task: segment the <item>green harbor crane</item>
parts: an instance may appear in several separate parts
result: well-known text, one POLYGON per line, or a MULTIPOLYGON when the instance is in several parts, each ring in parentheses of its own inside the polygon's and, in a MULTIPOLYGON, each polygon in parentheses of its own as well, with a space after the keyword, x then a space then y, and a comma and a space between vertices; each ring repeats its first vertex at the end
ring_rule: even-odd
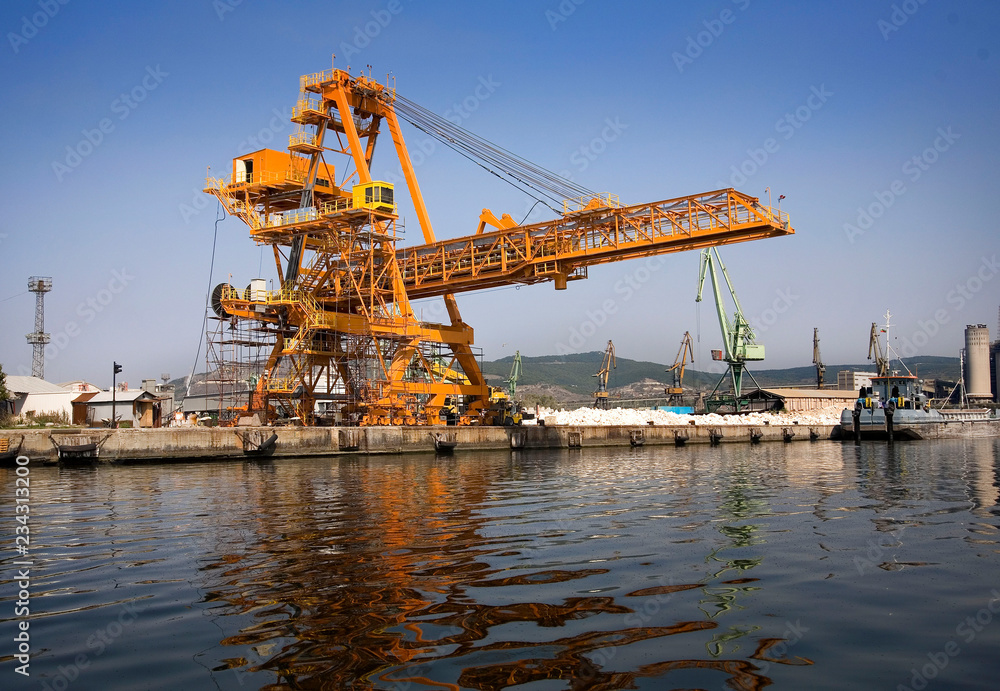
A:
POLYGON ((712 360, 724 360, 728 365, 728 369, 706 400, 706 412, 742 412, 750 408, 750 400, 743 390, 743 374, 748 374, 756 389, 760 388, 753 376, 745 367, 746 361, 759 361, 764 359, 764 345, 754 343, 755 335, 751 326, 744 316, 737 296, 717 249, 713 247, 701 251, 699 282, 696 302, 701 302, 706 275, 710 275, 725 349, 712 351, 712 360), (729 321, 719 284, 718 271, 723 275, 735 306, 733 321, 729 321), (717 393, 728 373, 732 390, 731 394, 717 393))
POLYGON ((514 356, 510 374, 507 380, 508 386, 508 394, 511 401, 515 400, 517 382, 521 375, 521 357, 519 351, 516 351, 514 356))

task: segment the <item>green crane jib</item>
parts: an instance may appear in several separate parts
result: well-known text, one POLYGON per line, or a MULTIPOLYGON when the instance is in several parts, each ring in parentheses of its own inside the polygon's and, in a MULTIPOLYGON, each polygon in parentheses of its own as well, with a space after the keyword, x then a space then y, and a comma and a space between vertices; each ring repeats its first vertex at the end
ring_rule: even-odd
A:
POLYGON ((745 369, 745 362, 764 360, 764 345, 754 343, 755 336, 752 328, 744 316, 737 296, 725 267, 716 248, 708 248, 701 251, 699 283, 696 303, 701 301, 706 274, 710 273, 724 346, 724 351, 713 351, 713 359, 727 361, 732 388, 732 396, 722 395, 716 396, 719 387, 726 378, 725 373, 706 401, 706 409, 710 412, 714 412, 724 407, 731 408, 732 412, 740 412, 749 407, 749 401, 743 393, 743 373, 749 375, 756 388, 760 388, 752 374, 745 369), (727 317, 724 302, 719 285, 716 263, 726 283, 736 309, 731 323, 727 317))
POLYGON ((511 401, 515 400, 517 382, 521 375, 521 357, 519 351, 516 351, 513 361, 510 374, 507 380, 508 386, 508 394, 511 401))

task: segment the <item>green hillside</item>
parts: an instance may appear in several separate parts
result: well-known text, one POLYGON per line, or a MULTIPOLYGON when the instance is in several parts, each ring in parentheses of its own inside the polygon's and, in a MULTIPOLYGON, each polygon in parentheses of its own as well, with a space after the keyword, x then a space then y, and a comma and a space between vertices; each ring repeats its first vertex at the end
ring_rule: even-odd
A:
MULTIPOLYGON (((522 357, 522 374, 518 385, 546 384, 563 387, 571 391, 590 393, 595 385, 594 374, 600 369, 604 354, 598 351, 556 356, 522 357)), ((623 387, 647 379, 668 383, 672 375, 665 371, 668 366, 661 363, 617 358, 617 367, 610 372, 608 384, 609 388, 623 387)), ((760 385, 774 387, 815 385, 816 373, 813 366, 782 369, 750 369, 760 385)), ((939 357, 921 357, 907 360, 906 365, 920 378, 956 380, 959 374, 959 358, 939 357)), ((513 358, 509 356, 498 360, 483 362, 483 372, 492 385, 501 385, 509 375, 513 358)), ((686 369, 684 383, 686 387, 712 389, 721 375, 686 369)), ((836 384, 839 370, 873 371, 873 363, 827 365, 825 377, 827 384, 836 384)), ((897 361, 893 361, 892 368, 905 371, 897 361)))

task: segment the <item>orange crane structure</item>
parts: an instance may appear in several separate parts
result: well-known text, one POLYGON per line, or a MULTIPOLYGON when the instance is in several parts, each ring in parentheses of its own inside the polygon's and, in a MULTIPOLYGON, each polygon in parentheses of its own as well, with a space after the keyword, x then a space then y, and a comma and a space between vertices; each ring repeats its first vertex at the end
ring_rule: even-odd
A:
POLYGON ((252 379, 247 409, 270 421, 298 417, 305 425, 327 421, 351 424, 452 424, 491 424, 502 421, 503 410, 482 374, 473 346, 473 329, 462 320, 454 293, 551 281, 562 291, 570 281, 586 278, 590 265, 792 234, 787 215, 760 204, 759 199, 728 189, 635 205, 623 205, 613 195, 592 193, 489 144, 397 94, 395 88, 368 77, 333 68, 300 77, 301 96, 290 117, 298 126, 286 152, 265 149, 234 158, 231 178, 209 178, 205 191, 216 196, 228 212, 244 220, 254 241, 271 247, 280 284, 272 291, 258 278, 243 292, 226 283, 215 289, 212 302, 218 317, 267 334, 269 351, 252 379), (403 137, 398 114, 493 172, 502 167, 515 186, 546 190, 546 200, 567 189, 555 219, 519 226, 507 213, 498 218, 484 208, 474 235, 437 240, 403 137), (423 237, 422 245, 396 247, 402 235, 393 185, 373 178, 370 165, 383 124, 390 137, 423 237), (410 300, 442 296, 450 323, 431 323, 418 320, 410 300), (316 419, 316 403, 324 400, 334 418, 316 419), (325 159, 330 153, 342 156, 341 169, 325 159))

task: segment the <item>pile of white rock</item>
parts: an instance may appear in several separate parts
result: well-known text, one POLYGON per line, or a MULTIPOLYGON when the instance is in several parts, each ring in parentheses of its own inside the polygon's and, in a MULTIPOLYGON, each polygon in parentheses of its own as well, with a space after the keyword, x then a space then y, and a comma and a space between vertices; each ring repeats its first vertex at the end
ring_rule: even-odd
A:
MULTIPOLYGON (((843 406, 837 405, 811 411, 770 413, 752 413, 732 415, 706 414, 702 415, 682 414, 660 410, 615 408, 607 410, 592 408, 582 408, 571 410, 540 408, 538 417, 547 425, 594 426, 636 426, 647 425, 651 422, 655 425, 685 425, 692 424, 700 426, 743 425, 831 425, 838 424, 843 406)), ((525 420, 525 424, 532 424, 537 420, 525 420)))

